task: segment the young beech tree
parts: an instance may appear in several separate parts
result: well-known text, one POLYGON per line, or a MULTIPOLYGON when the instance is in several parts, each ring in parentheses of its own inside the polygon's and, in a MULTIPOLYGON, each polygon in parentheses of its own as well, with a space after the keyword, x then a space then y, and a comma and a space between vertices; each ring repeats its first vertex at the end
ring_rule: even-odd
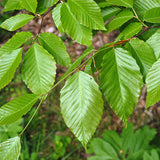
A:
POLYGON ((85 52, 72 63, 70 57, 62 40, 52 33, 41 33, 41 27, 35 37, 31 32, 18 32, 0 48, 0 90, 4 87, 13 79, 15 71, 22 61, 22 54, 25 55, 23 61, 21 73, 22 73, 23 80, 32 93, 32 94, 27 93, 12 100, 0 108, 0 125, 6 125, 15 122, 28 112, 37 101, 40 101, 38 106, 30 121, 25 127, 18 137, 11 138, 0 144, 0 160, 18 159, 21 149, 20 138, 26 129, 43 102, 57 85, 66 80, 64 87, 61 89, 60 102, 61 112, 65 122, 70 129, 83 145, 86 148, 88 142, 94 133, 101 119, 103 111, 103 103, 102 94, 115 113, 127 124, 128 118, 133 111, 139 99, 143 84, 147 85, 147 99, 146 108, 152 105, 160 100, 160 31, 160 0, 77 0, 8 0, 3 11, 4 12, 12 10, 26 10, 22 14, 18 14, 4 21, 0 26, 2 28, 9 31, 15 31, 23 26, 36 17, 40 19, 43 24, 43 18, 51 11, 53 19, 60 33, 66 32, 73 40, 84 45, 89 46, 85 52), (121 31, 115 42, 105 45, 97 50, 92 47, 92 30, 98 30, 107 33, 117 29, 121 31), (54 84, 56 75, 56 64, 68 67, 67 72, 62 76, 58 82, 54 84), (90 74, 98 71, 100 72, 99 77, 99 86, 90 74), (32 44, 26 53, 23 53, 23 45, 32 40, 32 44), (85 58, 91 53, 90 59, 85 58), (86 65, 86 70, 82 70, 86 65))

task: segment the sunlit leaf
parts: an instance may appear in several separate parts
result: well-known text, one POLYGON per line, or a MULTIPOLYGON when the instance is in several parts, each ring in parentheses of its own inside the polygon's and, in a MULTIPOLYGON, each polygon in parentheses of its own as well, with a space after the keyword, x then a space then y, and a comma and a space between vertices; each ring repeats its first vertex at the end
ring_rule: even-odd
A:
POLYGON ((111 107, 116 114, 126 123, 130 114, 132 113, 138 101, 138 99, 140 95, 143 82, 141 73, 139 68, 134 59, 129 55, 128 51, 125 50, 121 48, 117 48, 115 49, 110 51, 104 56, 101 74, 101 79, 100 81, 102 90, 105 97, 111 107))
POLYGON ((65 85, 61 91, 61 95, 60 99, 61 103, 61 111, 66 124, 68 126, 78 139, 83 145, 83 146, 87 146, 86 145, 94 133, 100 121, 102 115, 103 109, 103 102, 102 95, 97 84, 91 76, 81 71, 80 71, 68 78, 65 85))
POLYGON ((18 97, 12 100, 1 107, 0 108, 0 125, 7 125, 12 123, 18 120, 19 119, 28 112, 35 103, 38 100, 39 96, 32 94, 25 94, 23 95, 18 97))
POLYGON ((30 88, 33 93, 39 95, 46 94, 50 89, 53 85, 55 80, 56 68, 56 64, 54 58, 41 46, 36 43, 34 44, 33 44, 27 52, 27 53, 24 59, 22 70, 23 79, 26 84, 28 88, 30 88))

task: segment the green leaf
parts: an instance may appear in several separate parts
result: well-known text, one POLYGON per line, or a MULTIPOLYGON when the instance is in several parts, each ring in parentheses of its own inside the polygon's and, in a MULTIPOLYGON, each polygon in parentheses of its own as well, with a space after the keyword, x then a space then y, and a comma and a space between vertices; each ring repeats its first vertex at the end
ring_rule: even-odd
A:
POLYGON ((11 138, 6 141, 2 143, 0 143, 0 159, 3 160, 17 160, 19 159, 21 147, 20 139, 17 135, 17 137, 11 138))
POLYGON ((8 0, 5 6, 5 9, 2 11, 5 12, 12 10, 18 10, 23 9, 22 5, 21 1, 22 3, 22 0, 8 0))
POLYGON ((134 17, 134 15, 132 11, 128 10, 123 10, 125 11, 122 11, 114 18, 109 22, 106 26, 108 30, 107 32, 110 32, 118 28, 128 21, 134 17))
POLYGON ((134 6, 133 7, 138 15, 138 16, 142 21, 144 16, 148 10, 153 8, 160 7, 160 1, 158 0, 134 0, 134 6))
POLYGON ((122 142, 120 137, 117 132, 116 132, 113 130, 107 130, 107 131, 103 133, 103 139, 108 143, 112 145, 112 146, 118 154, 119 154, 119 153, 122 148, 122 142))
POLYGON ((14 31, 22 27, 26 24, 31 20, 35 17, 34 16, 26 14, 20 14, 15 16, 14 16, 4 21, 0 26, 0 27, 9 31, 14 31))
POLYGON ((160 37, 159 39, 160 35, 160 29, 158 29, 146 42, 153 48, 154 52, 155 55, 157 59, 159 58, 160 54, 160 37))
POLYGON ((144 21, 154 23, 160 23, 160 7, 156 7, 158 8, 155 8, 148 10, 144 16, 144 21))
POLYGON ((100 48, 99 49, 96 53, 98 53, 94 56, 94 60, 95 62, 91 64, 92 71, 95 72, 98 70, 100 70, 102 67, 103 58, 106 53, 112 49, 112 47, 103 47, 105 48, 102 47, 100 48))
POLYGON ((48 8, 52 6, 58 2, 58 0, 44 0, 44 5, 47 9, 48 8))
POLYGON ((133 0, 106 0, 108 4, 114 5, 127 7, 132 8, 133 6, 133 0))
POLYGON ((90 139, 94 133, 100 121, 103 111, 103 102, 102 95, 97 84, 91 76, 81 71, 80 71, 68 78, 65 85, 61 91, 61 95, 60 99, 61 103, 61 111, 65 122, 81 143, 86 147, 87 144, 90 139))
POLYGON ((106 30, 105 26, 104 28, 104 23, 100 9, 96 2, 93 0, 86 0, 88 1, 80 0, 68 0, 67 2, 73 14, 80 23, 85 26, 91 28, 89 29, 106 30))
POLYGON ((147 102, 146 106, 148 107, 153 105, 159 101, 160 101, 160 59, 157 59, 159 60, 155 62, 147 75, 146 81, 147 89, 147 102))
POLYGON ((154 160, 159 160, 160 159, 159 156, 158 152, 154 149, 152 149, 151 152, 151 156, 153 159, 154 160))
POLYGON ((147 45, 149 44, 141 40, 137 39, 133 39, 131 40, 130 40, 128 45, 126 46, 127 50, 129 50, 134 58, 136 59, 138 65, 139 65, 141 72, 142 73, 144 77, 144 82, 146 77, 146 76, 149 70, 152 66, 156 60, 153 49, 152 49, 150 45, 147 45))
POLYGON ((116 41, 117 41, 130 38, 132 37, 141 31, 142 27, 143 27, 141 23, 137 22, 133 22, 131 23, 123 29, 121 33, 120 33, 116 39, 116 41))
POLYGON ((23 120, 22 118, 17 121, 9 125, 4 125, 0 126, 0 143, 5 141, 9 138, 12 138, 19 135, 20 131, 21 132, 23 128, 22 126, 23 120))
POLYGON ((22 53, 22 49, 19 49, 15 50, 9 53, 5 54, 1 54, 0 57, 0 89, 4 87, 11 81, 14 76, 14 74, 21 61, 22 53))
POLYGON ((110 7, 102 9, 102 14, 104 21, 107 21, 108 20, 121 11, 122 10, 118 7, 110 7))
POLYGON ((18 97, 12 100, 4 105, 0 108, 0 125, 7 125, 12 123, 18 120, 19 119, 28 112, 38 99, 39 97, 37 95, 31 94, 25 94, 23 95, 18 97))
POLYGON ((61 9, 61 18, 62 26, 65 32, 71 36, 71 38, 72 38, 76 41, 80 43, 88 46, 91 45, 92 39, 92 33, 90 29, 80 24, 79 23, 71 12, 67 4, 63 3, 61 9))
POLYGON ((28 32, 19 32, 17 33, 10 39, 4 44, 2 46, 0 49, 0 55, 4 53, 8 53, 19 48, 20 47, 30 39, 32 38, 32 33, 28 32))
POLYGON ((104 57, 103 62, 101 74, 101 78, 100 83, 101 81, 101 87, 105 97, 111 107, 116 114, 126 123, 130 114, 133 112, 134 108, 138 101, 138 99, 140 95, 143 82, 142 80, 142 76, 139 70, 139 68, 134 59, 129 55, 128 51, 125 50, 121 48, 117 48, 114 50, 112 50, 107 53, 104 57))
POLYGON ((118 156, 117 156, 116 152, 112 146, 110 144, 103 140, 99 138, 94 138, 91 142, 89 146, 89 151, 88 149, 87 153, 95 153, 96 155, 97 156, 93 156, 89 158, 87 159, 89 160, 119 160, 118 156))
POLYGON ((36 11, 37 5, 37 0, 21 0, 22 2, 22 4, 23 8, 33 13, 37 12, 36 11))
POLYGON ((88 47, 85 51, 84 51, 82 55, 77 58, 71 66, 63 75, 61 78, 62 79, 66 76, 72 72, 72 70, 73 70, 78 67, 84 58, 88 55, 94 51, 94 50, 93 46, 88 47))
POLYGON ((134 135, 134 130, 133 126, 134 128, 133 124, 128 124, 127 127, 123 128, 121 135, 122 146, 121 150, 123 150, 123 155, 126 155, 129 149, 133 142, 134 138, 133 139, 134 135))
POLYGON ((66 47, 65 45, 59 37, 54 34, 50 33, 42 33, 41 35, 40 33, 39 40, 40 44, 42 45, 44 49, 45 49, 51 54, 52 54, 57 63, 58 64, 63 65, 69 67, 71 63, 71 60, 67 52, 66 47))
POLYGON ((132 145, 130 145, 130 147, 129 154, 133 154, 140 151, 141 150, 147 149, 149 147, 149 143, 152 141, 156 134, 156 130, 155 129, 151 129, 147 126, 146 126, 141 129, 137 130, 135 134, 135 138, 131 137, 133 138, 132 145))
POLYGON ((65 31, 64 30, 62 26, 61 17, 61 11, 62 3, 59 4, 53 9, 52 13, 52 17, 56 25, 56 26, 61 34, 65 31))
POLYGON ((50 90, 53 85, 55 80, 56 70, 56 64, 54 58, 41 46, 36 43, 34 44, 33 44, 27 52, 26 56, 25 56, 22 68, 22 71, 23 79, 26 84, 31 90, 34 94, 40 95, 45 94, 50 90))
POLYGON ((150 153, 145 152, 143 156, 143 160, 159 160, 159 156, 157 151, 154 149, 151 150, 151 155, 148 154, 150 153))
POLYGON ((146 152, 145 152, 143 156, 143 160, 153 160, 151 156, 146 152))

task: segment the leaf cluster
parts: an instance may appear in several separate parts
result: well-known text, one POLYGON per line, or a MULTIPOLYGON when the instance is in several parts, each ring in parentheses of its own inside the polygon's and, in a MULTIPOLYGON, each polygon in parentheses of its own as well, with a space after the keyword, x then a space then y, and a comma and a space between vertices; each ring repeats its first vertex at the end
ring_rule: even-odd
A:
MULTIPOLYGON (((156 103, 160 100, 160 48, 160 28, 160 2, 157 0, 149 1, 151 0, 101 0, 103 1, 95 0, 67 0, 67 2, 63 0, 43 0, 8 0, 3 11, 18 10, 24 9, 23 14, 18 14, 4 21, 0 26, 2 28, 9 31, 14 31, 21 28, 30 21, 36 18, 41 19, 42 23, 45 16, 51 11, 53 19, 60 33, 65 32, 75 41, 84 45, 88 46, 86 51, 72 63, 71 59, 63 42, 60 38, 52 33, 41 33, 41 26, 35 37, 31 32, 18 32, 0 48, 0 90, 10 83, 14 76, 15 72, 19 65, 23 65, 21 71, 24 82, 32 93, 27 93, 12 100, 0 108, 0 125, 5 125, 13 123, 29 112, 33 105, 40 99, 40 102, 35 112, 26 126, 21 133, 20 136, 24 133, 30 123, 43 102, 56 86, 66 79, 66 82, 60 93, 61 93, 60 100, 61 112, 66 124, 86 149, 87 144, 94 133, 101 119, 103 112, 103 96, 116 114, 127 124, 128 118, 132 113, 140 97, 142 87, 145 83, 147 87, 147 102, 146 107, 149 107, 156 103), (95 30, 108 33, 119 28, 120 33, 116 40, 110 44, 106 44, 97 50, 91 45, 92 41, 92 34, 95 30), (67 72, 63 75, 57 83, 55 83, 57 64, 68 68, 67 72), (22 51, 26 42, 30 42, 31 45, 26 52, 22 51), (98 75, 98 84, 92 75, 96 72, 101 74, 98 75)), ((10 151, 14 153, 13 159, 18 159, 20 148, 20 137, 15 137, 0 144, 0 151, 4 156, 8 158, 10 151), (8 148, 8 152, 2 153, 8 148)))

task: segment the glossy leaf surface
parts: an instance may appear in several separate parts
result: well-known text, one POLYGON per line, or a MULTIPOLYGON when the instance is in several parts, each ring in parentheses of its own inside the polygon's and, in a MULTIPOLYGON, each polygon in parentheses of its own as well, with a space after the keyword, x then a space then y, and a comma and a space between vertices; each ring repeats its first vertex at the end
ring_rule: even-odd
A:
POLYGON ((19 49, 15 50, 9 53, 5 54, 1 54, 0 57, 0 89, 4 87, 11 81, 14 76, 14 74, 21 61, 22 53, 22 49, 19 49))
POLYGON ((128 21, 134 17, 134 15, 132 11, 128 10, 123 10, 125 11, 121 11, 118 15, 117 13, 116 17, 113 18, 106 26, 108 30, 108 32, 110 32, 118 28, 128 21))
POLYGON ((86 0, 88 1, 80 0, 68 0, 67 2, 73 14, 80 23, 85 26, 91 28, 89 29, 106 30, 105 26, 104 28, 104 23, 101 12, 99 7, 94 0, 86 0))
POLYGON ((122 6, 132 8, 133 6, 133 0, 106 0, 108 4, 113 5, 122 6))
POLYGON ((147 76, 146 82, 147 88, 147 102, 146 106, 148 107, 151 106, 159 101, 160 101, 160 59, 157 60, 159 61, 156 61, 150 70, 147 76))
POLYGON ((141 73, 139 68, 134 59, 129 55, 128 51, 125 50, 121 48, 117 48, 114 50, 112 50, 107 53, 104 57, 103 62, 101 74, 101 79, 100 81, 102 90, 105 97, 111 107, 116 114, 126 123, 130 114, 132 113, 138 101, 138 99, 140 95, 143 82, 141 73))
POLYGON ((34 18, 34 16, 26 14, 20 14, 15 16, 14 16, 4 21, 0 26, 0 27, 9 31, 14 31, 22 27, 34 18))
POLYGON ((103 102, 102 95, 97 84, 91 76, 81 71, 80 71, 68 78, 65 85, 61 91, 61 95, 60 99, 61 103, 61 111, 66 124, 68 126, 78 139, 83 145, 83 146, 87 146, 86 145, 94 133, 100 121, 102 115, 103 109, 103 102))
POLYGON ((35 13, 37 6, 37 0, 21 0, 22 2, 21 3, 24 9, 25 9, 33 13, 35 13))
POLYGON ((19 159, 21 147, 20 139, 17 135, 17 137, 11 138, 6 141, 2 143, 0 143, 0 159, 3 160, 17 160, 19 159))
POLYGON ((19 48, 20 47, 30 39, 32 38, 32 33, 28 32, 19 32, 17 33, 10 39, 4 44, 2 46, 0 49, 0 55, 6 53, 8 53, 19 48))
POLYGON ((65 32, 73 38, 73 40, 74 40, 80 43, 88 46, 91 45, 92 39, 92 34, 91 29, 88 28, 80 24, 74 16, 70 10, 70 9, 67 4, 63 3, 61 9, 61 18, 62 26, 65 32))
POLYGON ((137 39, 133 39, 129 41, 129 46, 128 44, 127 48, 132 54, 132 55, 136 60, 138 65, 139 65, 141 72, 144 76, 144 81, 145 79, 145 78, 149 70, 152 66, 156 60, 153 49, 152 49, 150 45, 147 45, 149 44, 141 40, 137 39))
POLYGON ((0 108, 0 125, 7 125, 12 123, 18 120, 19 119, 28 112, 38 99, 39 97, 33 94, 25 94, 23 95, 18 97, 12 100, 4 105, 0 108))
POLYGON ((22 70, 23 79, 26 84, 28 88, 30 88, 33 93, 39 95, 46 94, 50 89, 54 83, 55 79, 56 71, 56 64, 54 58, 41 46, 35 43, 31 47, 27 52, 26 56, 25 56, 23 65, 22 70))
POLYGON ((45 49, 51 54, 52 54, 54 58, 57 63, 58 64, 63 65, 69 67, 71 63, 71 60, 66 49, 66 47, 64 43, 59 37, 54 34, 50 33, 42 33, 41 35, 40 33, 39 39, 40 43, 43 47, 45 49))

